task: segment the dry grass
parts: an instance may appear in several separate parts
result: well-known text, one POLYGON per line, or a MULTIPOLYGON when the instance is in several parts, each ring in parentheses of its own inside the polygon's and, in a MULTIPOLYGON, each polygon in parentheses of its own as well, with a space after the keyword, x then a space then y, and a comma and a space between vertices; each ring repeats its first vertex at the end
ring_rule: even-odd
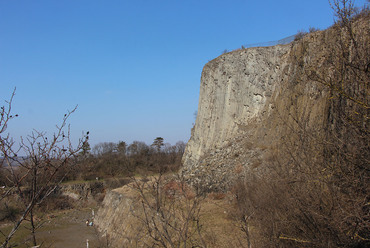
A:
POLYGON ((239 223, 234 220, 233 214, 235 211, 231 193, 221 195, 223 199, 215 199, 215 194, 211 194, 210 196, 206 198, 202 204, 201 213, 201 221, 204 234, 204 238, 206 243, 209 247, 217 247, 221 248, 236 247, 248 247, 245 235, 241 230, 239 223))

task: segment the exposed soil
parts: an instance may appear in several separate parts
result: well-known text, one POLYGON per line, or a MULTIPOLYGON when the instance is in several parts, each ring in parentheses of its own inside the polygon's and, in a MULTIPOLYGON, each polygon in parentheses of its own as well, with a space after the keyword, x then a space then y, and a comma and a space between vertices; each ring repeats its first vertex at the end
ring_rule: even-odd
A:
POLYGON ((89 244, 89 248, 99 247, 98 235, 94 227, 86 225, 86 220, 92 220, 92 209, 85 209, 83 210, 72 210, 67 212, 56 218, 52 219, 48 225, 44 227, 45 230, 39 233, 38 236, 40 241, 45 241, 46 248, 50 245, 55 248, 74 247, 87 247, 87 239, 89 244))
MULTIPOLYGON (((76 209, 64 211, 48 215, 47 220, 36 234, 38 244, 42 244, 41 247, 59 248, 72 247, 80 248, 87 247, 87 239, 89 248, 95 248, 102 247, 99 241, 98 235, 94 226, 86 226, 86 220, 92 220, 92 208, 86 208, 84 209, 76 209)), ((16 243, 19 244, 15 247, 30 247, 30 243, 29 238, 25 237, 25 233, 27 233, 24 227, 21 227, 18 233, 24 237, 15 237, 16 243)))

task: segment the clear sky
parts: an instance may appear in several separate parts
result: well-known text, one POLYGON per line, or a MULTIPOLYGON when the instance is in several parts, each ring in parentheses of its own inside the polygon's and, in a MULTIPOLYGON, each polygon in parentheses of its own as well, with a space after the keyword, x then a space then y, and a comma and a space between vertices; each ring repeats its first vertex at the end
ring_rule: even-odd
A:
MULTIPOLYGON (((121 140, 130 143, 135 140, 143 141, 149 144, 159 135, 172 144, 180 140, 187 142, 194 119, 194 113, 197 109, 201 71, 205 63, 220 55, 225 49, 232 50, 247 44, 277 40, 294 34, 299 30, 306 30, 310 27, 325 29, 333 23, 333 15, 327 0, 222 0, 45 0, 0 0, 0 98, 2 105, 10 96, 13 89, 17 87, 12 110, 20 116, 10 123, 8 130, 13 137, 25 136, 35 129, 45 131, 51 135, 66 111, 78 106, 77 110, 70 119, 73 137, 77 139, 83 131, 90 131, 90 145, 106 141, 117 142, 121 140)), ((357 0, 355 5, 360 6, 366 2, 357 0)))

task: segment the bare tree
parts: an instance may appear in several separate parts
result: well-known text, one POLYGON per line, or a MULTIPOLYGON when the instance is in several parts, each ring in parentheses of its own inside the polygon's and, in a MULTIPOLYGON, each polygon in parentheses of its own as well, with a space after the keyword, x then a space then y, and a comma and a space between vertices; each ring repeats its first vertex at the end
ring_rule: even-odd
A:
POLYGON ((144 230, 147 236, 151 241, 145 245, 149 247, 157 246, 164 247, 207 247, 203 239, 200 218, 201 201, 202 197, 195 195, 190 188, 180 176, 176 178, 165 178, 161 173, 159 176, 140 181, 133 177, 134 189, 138 192, 141 203, 141 211, 139 215, 135 210, 134 216, 143 224, 144 230))
POLYGON ((21 200, 20 206, 22 210, 20 216, 14 223, 12 230, 7 234, 1 233, 6 237, 1 247, 8 247, 12 238, 24 221, 29 221, 31 225, 32 245, 37 246, 36 231, 41 225, 34 219, 35 208, 43 202, 56 188, 63 180, 73 167, 76 161, 78 154, 82 149, 84 142, 87 142, 88 136, 86 135, 81 138, 76 146, 73 146, 70 137, 70 126, 66 124, 68 119, 72 113, 74 113, 77 107, 65 114, 60 125, 56 127, 56 132, 50 137, 44 132, 34 130, 32 134, 20 140, 18 148, 9 134, 4 135, 10 120, 16 116, 11 116, 11 104, 16 91, 14 91, 6 106, 1 107, 0 136, 0 152, 7 166, 3 169, 7 170, 10 176, 8 177, 11 187, 1 196, 1 200, 6 200, 6 197, 13 193, 17 194, 21 200))
POLYGON ((131 144, 127 147, 127 151, 129 155, 136 155, 145 154, 149 153, 150 149, 150 147, 143 142, 139 141, 133 141, 132 144, 131 144))
POLYGON ((117 144, 116 144, 112 142, 102 142, 97 144, 93 147, 92 151, 94 155, 98 155, 110 154, 117 150, 117 144))

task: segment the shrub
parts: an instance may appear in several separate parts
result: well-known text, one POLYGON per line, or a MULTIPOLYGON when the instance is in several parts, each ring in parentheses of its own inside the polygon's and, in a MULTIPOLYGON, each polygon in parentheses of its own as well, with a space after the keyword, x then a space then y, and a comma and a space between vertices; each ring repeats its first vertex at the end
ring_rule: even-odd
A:
POLYGON ((311 33, 316 32, 321 30, 319 28, 311 27, 309 29, 309 33, 311 33))
POLYGON ((20 213, 20 209, 16 208, 17 207, 6 205, 8 204, 2 204, 0 208, 0 221, 10 220, 11 221, 15 221, 17 217, 20 213))
POLYGON ((43 201, 42 204, 40 204, 37 210, 45 213, 46 212, 54 211, 57 210, 61 210, 72 209, 74 205, 74 200, 67 196, 55 195, 51 196, 50 196, 43 201))
POLYGON ((302 30, 300 32, 299 30, 295 36, 294 41, 298 41, 302 39, 307 33, 306 31, 302 30))

